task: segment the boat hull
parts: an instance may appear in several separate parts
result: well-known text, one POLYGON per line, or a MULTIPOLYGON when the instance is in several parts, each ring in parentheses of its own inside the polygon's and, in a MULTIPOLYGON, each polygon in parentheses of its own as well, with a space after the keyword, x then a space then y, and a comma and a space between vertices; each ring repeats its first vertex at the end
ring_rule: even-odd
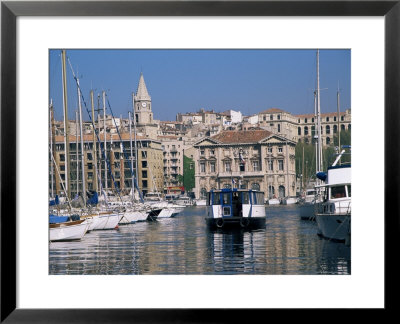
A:
POLYGON ((303 220, 315 220, 315 204, 313 203, 303 203, 298 205, 299 209, 300 218, 303 220))
POLYGON ((206 219, 206 223, 209 228, 238 228, 261 228, 265 227, 266 221, 266 217, 222 217, 214 218, 208 217, 206 219))
POLYGON ((350 221, 351 223, 351 214, 316 214, 316 219, 318 226, 320 232, 319 235, 331 240, 342 242, 344 242, 350 238, 351 232, 350 221))
POLYGON ((66 241, 81 240, 87 231, 89 225, 87 222, 83 222, 79 224, 70 225, 64 224, 58 224, 61 226, 54 227, 50 227, 49 234, 49 240, 50 242, 61 241, 66 241))
POLYGON ((148 212, 140 211, 125 211, 119 223, 119 224, 123 225, 133 223, 142 221, 146 221, 146 220, 148 216, 148 212))

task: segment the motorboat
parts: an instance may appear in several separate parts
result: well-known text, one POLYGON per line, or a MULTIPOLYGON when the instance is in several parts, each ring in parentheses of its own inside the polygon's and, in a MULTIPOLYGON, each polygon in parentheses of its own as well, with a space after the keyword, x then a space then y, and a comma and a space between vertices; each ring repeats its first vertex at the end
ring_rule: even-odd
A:
POLYGON ((221 228, 236 227, 243 228, 264 227, 266 220, 266 213, 264 203, 264 193, 260 191, 242 189, 238 189, 224 188, 226 189, 212 190, 207 194, 207 212, 206 223, 211 228, 221 228))
POLYGON ((316 213, 316 219, 320 235, 331 240, 349 242, 351 235, 351 164, 344 164, 338 165, 337 163, 346 150, 343 150, 332 166, 327 169, 327 172, 318 172, 316 176, 326 184, 319 186, 325 189, 323 201, 318 205, 318 209, 316 213))
POLYGON ((196 199, 194 202, 195 205, 198 206, 206 206, 206 199, 196 199))
POLYGON ((267 204, 270 205, 280 205, 281 201, 277 198, 271 198, 267 200, 267 204))
POLYGON ((193 199, 187 196, 179 196, 178 198, 174 200, 174 203, 181 206, 193 206, 194 204, 194 203, 193 199))
POLYGON ((297 197, 293 197, 287 196, 289 197, 286 197, 281 200, 281 204, 284 205, 289 205, 296 204, 298 202, 298 198, 297 197))

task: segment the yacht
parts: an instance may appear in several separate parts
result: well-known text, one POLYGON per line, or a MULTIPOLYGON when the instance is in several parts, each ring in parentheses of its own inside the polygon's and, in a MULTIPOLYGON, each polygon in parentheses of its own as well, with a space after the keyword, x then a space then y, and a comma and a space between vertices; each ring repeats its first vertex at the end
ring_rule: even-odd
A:
POLYGON ((237 227, 241 228, 254 227, 265 227, 266 217, 266 212, 264 204, 264 193, 260 191, 241 189, 237 189, 225 188, 227 189, 215 190, 211 190, 207 195, 207 212, 206 223, 211 228, 218 228, 237 227))
POLYGON ((332 166, 328 168, 327 172, 319 172, 317 175, 318 178, 325 182, 325 184, 317 187, 321 187, 325 189, 323 201, 319 204, 316 213, 316 219, 318 226, 320 235, 331 240, 349 242, 351 235, 351 164, 344 164, 338 165, 337 163, 345 152, 343 149, 332 166))

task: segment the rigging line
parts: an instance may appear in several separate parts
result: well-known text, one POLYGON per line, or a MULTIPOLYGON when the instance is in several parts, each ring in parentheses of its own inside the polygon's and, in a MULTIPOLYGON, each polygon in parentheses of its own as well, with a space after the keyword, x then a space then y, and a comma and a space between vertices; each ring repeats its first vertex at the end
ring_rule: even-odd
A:
MULTIPOLYGON (((99 138, 98 131, 95 126, 90 112, 88 108, 84 97, 79 84, 78 83, 74 71, 70 62, 69 58, 68 57, 68 62, 70 66, 74 79, 80 91, 79 91, 85 107, 94 130, 95 130, 96 137, 98 142, 99 142, 101 150, 108 167, 109 172, 112 178, 114 185, 114 186, 117 190, 118 195, 121 201, 122 201, 121 195, 119 190, 116 184, 113 174, 112 174, 110 165, 108 160, 106 156, 105 150, 102 143, 99 138)), ((106 136, 106 133, 103 135, 106 136)), ((108 204, 107 199, 106 202, 108 204)))
MULTIPOLYGON (((107 103, 109 107, 114 123, 116 127, 117 133, 119 137, 121 142, 122 142, 122 139, 119 131, 118 126, 115 120, 110 103, 108 99, 108 95, 106 94, 107 99, 107 103)), ((129 159, 124 147, 124 145, 122 145, 122 147, 125 159, 129 161, 130 169, 131 169, 131 173, 133 176, 133 168, 131 160, 129 159)), ((142 203, 143 202, 144 202, 142 194, 138 187, 136 176, 135 179, 135 184, 134 184, 139 193, 139 195, 142 203)), ((135 159, 139 158, 136 155, 135 154, 135 159)), ((134 118, 136 117, 134 116, 133 116, 134 118)), ((137 150, 136 151, 137 153, 137 150)))

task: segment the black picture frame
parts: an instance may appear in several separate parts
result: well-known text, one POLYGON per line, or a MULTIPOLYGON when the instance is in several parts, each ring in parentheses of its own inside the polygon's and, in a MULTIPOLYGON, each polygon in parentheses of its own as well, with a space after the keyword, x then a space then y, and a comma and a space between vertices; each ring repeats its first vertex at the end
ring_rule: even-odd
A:
POLYGON ((400 7, 399 0, 393 1, 261 1, 105 1, 99 2, 81 1, 2 1, 1 8, 1 174, 1 322, 10 323, 112 323, 146 323, 150 322, 171 323, 207 323, 236 322, 244 315, 243 321, 254 321, 258 317, 262 322, 266 321, 264 309, 105 309, 16 309, 16 278, 16 181, 17 177, 16 170, 17 155, 16 144, 16 67, 17 41, 16 20, 18 16, 256 16, 384 16, 385 20, 385 157, 385 300, 385 311, 395 310, 398 278, 394 262, 398 254, 396 250, 390 252, 397 244, 393 239, 399 236, 399 171, 400 79, 400 7))

